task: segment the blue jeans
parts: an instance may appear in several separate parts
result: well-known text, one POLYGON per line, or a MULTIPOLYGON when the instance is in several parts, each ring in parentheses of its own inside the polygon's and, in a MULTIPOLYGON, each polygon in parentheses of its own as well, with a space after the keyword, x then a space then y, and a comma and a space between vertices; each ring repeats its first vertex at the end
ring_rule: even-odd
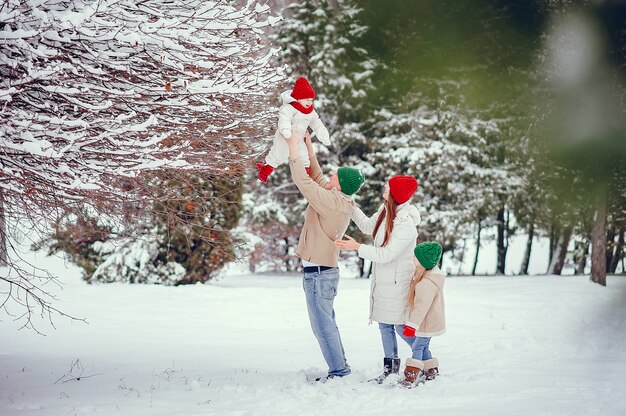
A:
POLYGON ((431 353, 429 349, 429 345, 431 338, 429 337, 415 337, 412 346, 411 345, 412 351, 412 358, 423 361, 431 359, 432 357, 431 353))
POLYGON ((337 293, 339 274, 338 268, 333 268, 320 272, 304 273, 303 284, 310 321, 313 332, 318 341, 325 360, 329 368, 328 375, 341 377, 350 374, 351 370, 347 362, 339 331, 335 319, 335 313, 333 307, 334 299, 337 293))
POLYGON ((396 336, 396 332, 411 348, 415 337, 407 337, 403 335, 403 331, 404 325, 400 324, 398 325, 382 323, 379 323, 379 327, 385 358, 398 358, 398 348, 396 336))

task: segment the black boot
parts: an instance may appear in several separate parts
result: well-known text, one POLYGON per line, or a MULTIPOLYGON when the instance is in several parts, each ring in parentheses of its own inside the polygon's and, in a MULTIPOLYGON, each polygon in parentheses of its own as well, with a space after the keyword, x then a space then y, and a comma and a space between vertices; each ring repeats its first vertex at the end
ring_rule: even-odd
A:
POLYGON ((379 376, 375 378, 368 380, 368 381, 377 383, 382 384, 387 377, 392 374, 398 374, 399 372, 401 361, 399 358, 384 358, 383 365, 384 365, 384 369, 383 373, 379 376))

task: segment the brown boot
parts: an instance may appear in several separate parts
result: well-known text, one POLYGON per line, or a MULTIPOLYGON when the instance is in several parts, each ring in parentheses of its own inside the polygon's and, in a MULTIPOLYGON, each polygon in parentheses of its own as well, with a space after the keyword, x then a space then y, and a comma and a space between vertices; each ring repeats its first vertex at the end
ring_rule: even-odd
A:
POLYGON ((421 382, 423 384, 424 374, 423 370, 425 362, 411 358, 407 358, 406 367, 404 371, 405 378, 399 382, 400 385, 407 388, 412 388, 421 382))
POLYGON ((439 374, 438 367, 439 364, 437 359, 435 358, 431 358, 431 359, 424 361, 424 366, 425 380, 428 381, 434 380, 439 374))

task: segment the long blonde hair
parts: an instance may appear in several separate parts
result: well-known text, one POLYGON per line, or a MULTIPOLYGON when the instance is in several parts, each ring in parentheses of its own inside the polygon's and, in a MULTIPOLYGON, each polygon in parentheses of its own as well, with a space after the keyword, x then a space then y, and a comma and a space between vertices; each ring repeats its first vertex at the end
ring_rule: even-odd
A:
POLYGON ((408 300, 408 305, 411 310, 414 306, 415 290, 415 286, 421 281, 428 270, 423 267, 419 261, 416 261, 416 266, 414 275, 409 287, 408 300))

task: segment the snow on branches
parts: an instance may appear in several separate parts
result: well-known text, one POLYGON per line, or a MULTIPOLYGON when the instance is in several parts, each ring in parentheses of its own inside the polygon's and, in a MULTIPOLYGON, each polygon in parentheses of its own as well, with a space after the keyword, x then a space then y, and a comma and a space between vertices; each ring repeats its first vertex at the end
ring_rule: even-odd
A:
POLYGON ((224 173, 246 153, 245 140, 262 136, 266 115, 260 103, 280 75, 269 62, 274 53, 261 44, 261 29, 272 21, 260 18, 267 8, 250 4, 239 9, 220 1, 185 0, 174 1, 152 0, 138 3, 130 0, 89 1, 5 0, 0 6, 0 102, 3 121, 0 130, 2 177, 0 185, 6 194, 34 195, 51 190, 63 197, 76 198, 88 191, 106 189, 109 185, 101 180, 103 176, 133 176, 142 171, 166 167, 210 170, 215 174, 224 173))
MULTIPOLYGON (((86 203, 111 216, 123 217, 128 200, 149 200, 162 193, 155 178, 166 170, 185 176, 192 171, 208 172, 214 178, 241 175, 252 154, 248 145, 270 134, 272 119, 266 99, 283 77, 273 58, 278 52, 264 44, 263 30, 278 20, 269 15, 269 8, 250 0, 245 5, 219 0, 72 0, 0 0, 0 194, 0 218, 29 216, 31 223, 54 222, 50 215, 57 210, 86 203)), ((4 240, 9 231, 0 228, 0 240, 4 240)))

